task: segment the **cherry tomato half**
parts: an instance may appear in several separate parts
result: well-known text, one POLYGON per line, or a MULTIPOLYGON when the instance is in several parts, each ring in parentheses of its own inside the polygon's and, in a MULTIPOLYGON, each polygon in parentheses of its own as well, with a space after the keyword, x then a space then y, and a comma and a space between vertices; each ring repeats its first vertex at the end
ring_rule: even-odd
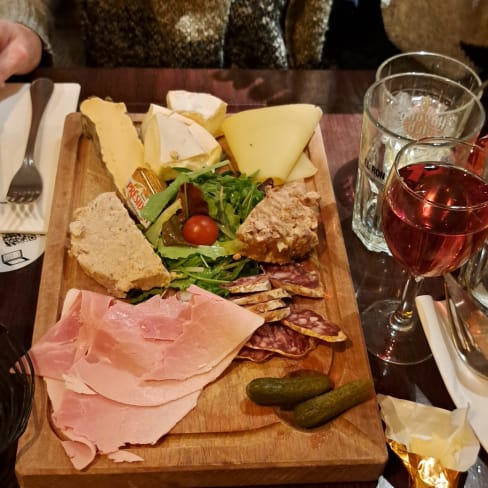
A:
POLYGON ((182 231, 184 239, 191 244, 200 245, 210 245, 214 243, 218 236, 218 227, 215 221, 210 217, 206 215, 193 215, 184 223, 182 231))

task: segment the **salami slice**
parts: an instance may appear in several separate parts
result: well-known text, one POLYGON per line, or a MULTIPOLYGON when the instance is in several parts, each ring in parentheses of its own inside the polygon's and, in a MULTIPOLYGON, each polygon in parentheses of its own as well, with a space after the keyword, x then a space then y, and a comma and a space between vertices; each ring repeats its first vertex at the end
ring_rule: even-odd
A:
POLYGON ((265 265, 265 272, 269 279, 273 287, 286 289, 290 294, 318 298, 323 298, 325 293, 318 270, 313 267, 310 263, 298 262, 282 265, 265 265))
POLYGON ((267 291, 259 292, 255 293, 239 295, 238 297, 231 297, 230 300, 239 305, 251 305, 264 302, 271 300, 282 298, 290 298, 290 294, 285 290, 281 288, 277 288, 267 291))
POLYGON ((341 330, 338 325, 328 320, 314 311, 309 309, 302 309, 292 308, 290 315, 284 319, 281 320, 281 323, 293 330, 302 334, 310 336, 328 342, 339 342, 344 341, 348 338, 341 330))
POLYGON ((271 290, 272 286, 266 274, 261 274, 257 275, 249 276, 239 278, 229 283, 224 284, 220 285, 225 288, 234 294, 243 293, 249 293, 267 291, 271 290))
POLYGON ((273 299, 264 302, 243 306, 248 310, 258 314, 273 310, 280 309, 287 307, 286 303, 281 299, 273 299))
POLYGON ((246 344, 248 348, 271 351, 284 356, 292 358, 299 358, 304 356, 309 352, 316 347, 316 342, 315 338, 301 334, 277 322, 275 323, 266 323, 257 329, 246 344))
POLYGON ((240 359, 250 360, 251 361, 260 363, 265 361, 275 354, 271 351, 263 350, 250 348, 244 345, 239 352, 236 357, 240 359))

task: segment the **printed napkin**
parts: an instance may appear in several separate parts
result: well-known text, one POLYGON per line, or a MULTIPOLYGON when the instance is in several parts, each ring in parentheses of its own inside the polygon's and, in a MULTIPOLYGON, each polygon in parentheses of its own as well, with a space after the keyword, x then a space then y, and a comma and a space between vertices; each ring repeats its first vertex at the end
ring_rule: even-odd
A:
POLYGON ((471 371, 459 357, 452 343, 447 331, 447 312, 444 302, 434 301, 431 296, 425 295, 416 298, 416 304, 425 334, 446 387, 453 401, 458 408, 468 408, 468 419, 482 446, 488 450, 488 398, 488 380, 471 371))
POLYGON ((6 202, 6 195, 11 179, 21 164, 25 151, 31 119, 30 84, 7 83, 0 91, 0 233, 45 234, 48 228, 60 147, 66 116, 70 113, 76 111, 81 85, 72 83, 57 83, 44 113, 39 129, 36 146, 34 153, 36 162, 43 179, 43 191, 38 201, 28 204, 12 204, 6 202))

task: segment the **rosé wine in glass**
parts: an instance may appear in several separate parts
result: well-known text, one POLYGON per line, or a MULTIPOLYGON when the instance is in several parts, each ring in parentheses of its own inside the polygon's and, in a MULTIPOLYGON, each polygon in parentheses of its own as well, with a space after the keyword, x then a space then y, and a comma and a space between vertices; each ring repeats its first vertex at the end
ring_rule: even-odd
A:
POLYGON ((393 181, 384 199, 382 208, 383 230, 388 245, 393 256, 415 276, 439 276, 460 267, 481 246, 488 234, 487 224, 488 220, 488 184, 481 178, 452 165, 444 165, 433 162, 411 164, 399 170, 400 179, 393 181))
POLYGON ((361 317, 367 347, 369 352, 387 362, 398 364, 415 364, 423 361, 431 356, 430 349, 415 312, 414 304, 416 295, 424 277, 438 277, 463 265, 484 243, 488 235, 488 174, 487 169, 488 149, 455 138, 423 138, 405 145, 398 153, 386 182, 382 203, 382 223, 385 240, 394 258, 399 261, 410 274, 403 291, 401 300, 386 299, 375 302, 362 312, 361 317))

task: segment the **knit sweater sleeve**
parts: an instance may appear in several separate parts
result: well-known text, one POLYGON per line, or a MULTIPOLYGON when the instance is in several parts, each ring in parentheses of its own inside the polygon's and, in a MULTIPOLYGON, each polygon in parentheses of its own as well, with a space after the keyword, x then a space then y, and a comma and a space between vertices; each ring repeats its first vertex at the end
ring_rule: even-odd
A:
POLYGON ((20 23, 28 27, 37 33, 43 42, 44 49, 50 52, 52 51, 51 38, 52 27, 54 22, 53 17, 53 13, 57 4, 57 0, 5 0, 0 3, 0 17, 9 20, 20 23))

